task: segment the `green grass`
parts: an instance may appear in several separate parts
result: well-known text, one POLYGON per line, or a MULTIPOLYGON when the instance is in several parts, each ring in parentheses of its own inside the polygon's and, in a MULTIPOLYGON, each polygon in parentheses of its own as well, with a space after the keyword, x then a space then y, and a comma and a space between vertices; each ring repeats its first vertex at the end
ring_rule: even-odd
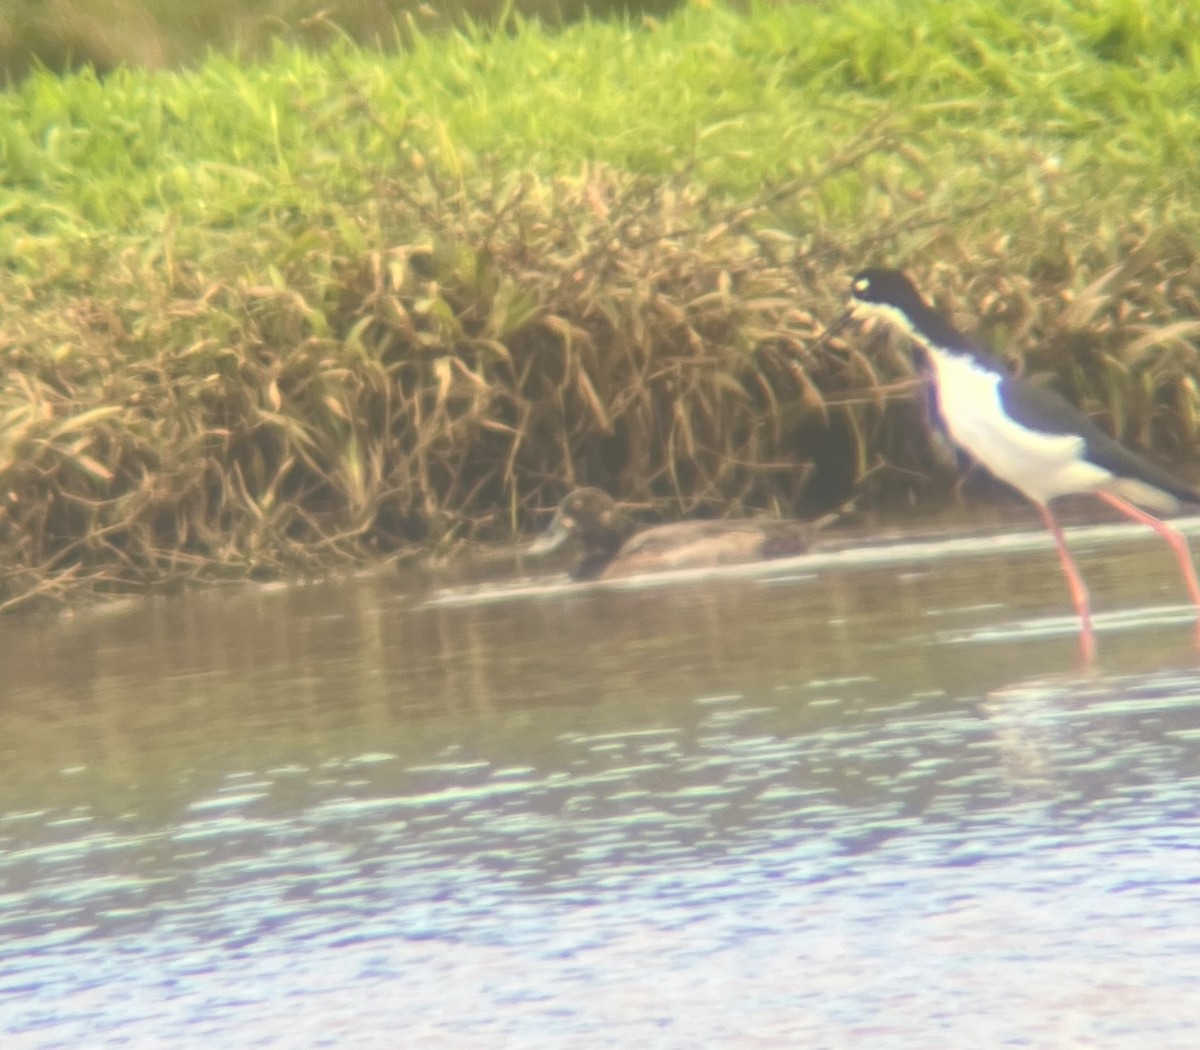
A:
POLYGON ((851 223, 890 216, 912 196, 997 201, 980 216, 980 225, 1029 217, 1030 204, 1051 205, 1055 217, 1099 214, 1114 228, 1131 215, 1191 223, 1196 209, 1188 190, 1200 140, 1200 14, 1186 5, 1025 3, 998 12, 993 5, 911 5, 863 0, 828 11, 810 4, 759 10, 747 18, 722 9, 687 9, 654 29, 591 22, 551 33, 532 23, 510 37, 463 33, 417 40, 400 56, 339 48, 321 55, 280 48, 266 61, 249 66, 215 57, 192 74, 117 73, 99 84, 85 75, 62 80, 42 75, 4 97, 3 160, 17 192, 4 206, 9 219, 39 231, 143 231, 166 214, 182 226, 218 226, 272 209, 369 196, 372 178, 419 158, 449 177, 491 168, 567 174, 587 160, 650 175, 688 174, 717 193, 748 194, 765 182, 803 175, 870 121, 883 117, 906 154, 875 158, 862 175, 830 185, 811 213, 821 220, 851 223))
POLYGON ((909 266, 946 306, 983 317, 983 338, 1007 343, 1029 371, 1053 373, 1061 387, 1125 439, 1181 459, 1192 455, 1200 412, 1196 365, 1200 235, 1200 12, 1172 3, 911 4, 857 0, 846 4, 761 6, 747 13, 695 4, 660 22, 584 22, 555 32, 529 22, 502 36, 469 29, 435 37, 418 34, 396 55, 340 43, 321 53, 280 45, 254 63, 215 55, 192 71, 32 76, 0 98, 0 287, 8 376, 0 393, 0 525, 15 556, 5 588, 13 601, 85 578, 123 587, 203 571, 279 573, 399 545, 512 534, 576 480, 601 484, 676 508, 799 508, 806 496, 834 502, 862 478, 868 497, 929 496, 947 485, 911 400, 911 365, 894 346, 867 356, 863 340, 799 370, 780 363, 837 311, 847 269, 875 261, 909 266), (547 345, 579 360, 559 376, 547 345))
POLYGON ((260 57, 276 40, 300 47, 323 48, 338 39, 386 49, 404 46, 416 35, 469 24, 504 25, 513 12, 557 26, 579 19, 588 11, 601 16, 664 15, 678 0, 437 0, 436 4, 420 0, 207 0, 202 4, 180 0, 9 0, 0 7, 0 81, 17 81, 39 66, 57 72, 89 67, 105 74, 121 66, 144 68, 178 68, 196 64, 210 52, 235 53, 245 58, 260 57))

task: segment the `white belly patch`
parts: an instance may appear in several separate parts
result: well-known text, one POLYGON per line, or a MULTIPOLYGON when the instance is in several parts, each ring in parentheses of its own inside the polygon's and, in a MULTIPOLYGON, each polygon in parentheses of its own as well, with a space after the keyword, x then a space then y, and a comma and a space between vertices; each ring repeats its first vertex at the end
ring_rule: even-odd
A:
POLYGON ((999 394, 1000 376, 976 363, 968 356, 932 350, 928 352, 937 372, 939 407, 953 441, 995 475, 1035 501, 1044 504, 1059 495, 1094 491, 1114 479, 1111 472, 1081 458, 1085 447, 1082 436, 1040 433, 1014 421, 1004 413, 999 394))

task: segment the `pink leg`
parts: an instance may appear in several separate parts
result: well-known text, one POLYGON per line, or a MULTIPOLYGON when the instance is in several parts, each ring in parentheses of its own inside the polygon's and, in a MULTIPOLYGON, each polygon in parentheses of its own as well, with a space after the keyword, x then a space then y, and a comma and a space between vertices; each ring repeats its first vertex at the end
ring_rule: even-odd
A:
POLYGON ((1093 662, 1095 653, 1095 644, 1091 621, 1089 596, 1087 587, 1068 548, 1061 527, 1047 505, 1039 504, 1039 508, 1046 526, 1054 536, 1061 564, 1068 583, 1075 609, 1081 623, 1080 644, 1081 657, 1084 664, 1089 665, 1093 662))
POLYGON ((1130 518, 1150 527, 1167 542, 1175 554, 1191 599, 1198 612, 1197 631, 1197 645, 1200 645, 1200 584, 1197 580, 1196 571, 1188 543, 1183 535, 1162 521, 1132 504, 1110 493, 1098 491, 1097 496, 1130 518))

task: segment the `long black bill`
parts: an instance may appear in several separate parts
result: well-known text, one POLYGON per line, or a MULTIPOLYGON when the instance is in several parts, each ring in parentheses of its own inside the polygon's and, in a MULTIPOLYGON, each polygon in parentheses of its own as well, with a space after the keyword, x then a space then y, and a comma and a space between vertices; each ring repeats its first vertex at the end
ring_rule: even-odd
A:
POLYGON ((828 326, 816 342, 809 347, 808 354, 814 355, 823 350, 833 337, 839 333, 854 317, 853 309, 847 309, 832 325, 828 326))

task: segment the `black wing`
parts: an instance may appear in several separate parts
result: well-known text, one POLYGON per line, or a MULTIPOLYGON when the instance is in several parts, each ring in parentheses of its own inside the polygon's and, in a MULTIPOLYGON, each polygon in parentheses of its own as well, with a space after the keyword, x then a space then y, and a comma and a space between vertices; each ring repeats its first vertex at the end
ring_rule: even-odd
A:
POLYGON ((1006 412, 1017 422, 1033 430, 1051 434, 1078 434, 1085 441, 1085 458, 1120 477, 1135 478, 1170 494, 1181 501, 1200 504, 1200 491, 1172 474, 1122 445, 1052 389, 1007 375, 1001 379, 999 393, 1006 412))

